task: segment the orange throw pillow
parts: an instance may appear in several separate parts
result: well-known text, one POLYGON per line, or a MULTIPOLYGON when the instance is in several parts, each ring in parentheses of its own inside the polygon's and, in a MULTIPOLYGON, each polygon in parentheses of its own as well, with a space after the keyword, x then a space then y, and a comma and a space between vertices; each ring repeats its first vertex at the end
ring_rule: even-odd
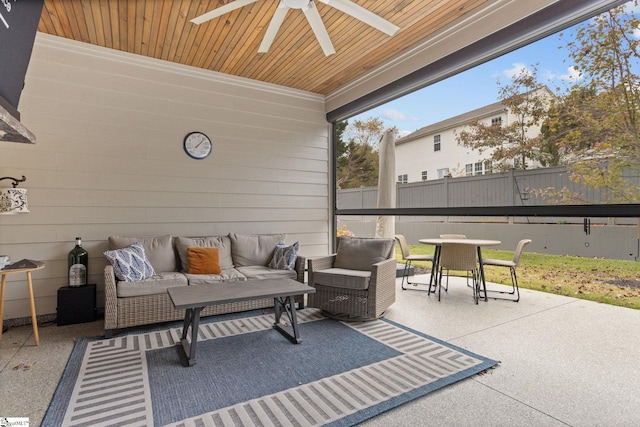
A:
POLYGON ((219 252, 218 248, 212 247, 187 247, 188 263, 188 274, 221 274, 221 269, 219 259, 219 252))

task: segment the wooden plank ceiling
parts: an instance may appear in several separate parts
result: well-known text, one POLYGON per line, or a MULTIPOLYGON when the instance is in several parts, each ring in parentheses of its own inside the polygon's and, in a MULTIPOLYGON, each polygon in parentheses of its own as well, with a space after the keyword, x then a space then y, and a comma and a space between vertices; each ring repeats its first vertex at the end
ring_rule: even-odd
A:
POLYGON ((261 0, 200 25, 189 23, 190 19, 230 2, 226 0, 45 0, 38 31, 105 47, 201 68, 323 94, 327 94, 381 64, 489 0, 355 0, 353 1, 400 27, 399 31, 391 37, 324 3, 317 1, 316 5, 337 53, 326 58, 301 10, 290 10, 268 53, 258 53, 258 48, 279 0, 261 0))

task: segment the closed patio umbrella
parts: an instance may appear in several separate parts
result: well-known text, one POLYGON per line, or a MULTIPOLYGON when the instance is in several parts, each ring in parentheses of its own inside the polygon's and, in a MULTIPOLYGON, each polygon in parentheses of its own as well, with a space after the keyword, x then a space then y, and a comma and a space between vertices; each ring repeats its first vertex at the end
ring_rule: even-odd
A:
MULTIPOLYGON (((395 133, 393 129, 389 129, 384 132, 379 144, 379 166, 378 187, 377 208, 396 208, 396 202, 395 163, 395 133)), ((381 238, 394 238, 395 232, 395 216, 379 216, 377 220, 376 229, 376 237, 381 238)))

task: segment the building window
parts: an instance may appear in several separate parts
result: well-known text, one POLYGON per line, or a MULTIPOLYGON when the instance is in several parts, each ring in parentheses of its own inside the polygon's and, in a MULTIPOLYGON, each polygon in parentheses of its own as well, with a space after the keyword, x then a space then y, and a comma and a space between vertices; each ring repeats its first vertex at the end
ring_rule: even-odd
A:
POLYGON ((482 175, 483 171, 483 166, 482 162, 476 162, 474 166, 475 168, 474 174, 477 175, 482 175))
POLYGON ((501 126, 502 121, 502 117, 496 117, 491 119, 491 125, 500 126, 501 126))
POLYGON ((451 176, 449 170, 449 168, 444 168, 442 169, 438 169, 437 171, 438 175, 438 179, 441 179, 448 176, 450 177, 451 176))
POLYGON ((465 167, 465 176, 472 176, 473 174, 473 164, 466 164, 465 167))
POLYGON ((422 171, 421 174, 422 181, 427 181, 428 179, 428 175, 426 170, 424 171, 422 171))
POLYGON ((441 149, 441 136, 439 133, 438 135, 434 135, 434 151, 440 151, 441 149))
POLYGON ((489 174, 493 173, 492 161, 490 160, 486 160, 484 163, 484 168, 485 174, 489 174))
POLYGON ((398 179, 397 182, 402 184, 407 183, 408 183, 408 175, 406 174, 401 174, 403 175, 398 175, 398 179))

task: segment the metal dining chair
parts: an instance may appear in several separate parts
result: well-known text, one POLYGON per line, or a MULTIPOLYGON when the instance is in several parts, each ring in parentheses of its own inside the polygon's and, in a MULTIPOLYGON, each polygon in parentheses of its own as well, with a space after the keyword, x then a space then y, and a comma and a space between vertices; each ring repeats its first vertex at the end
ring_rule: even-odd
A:
POLYGON ((530 239, 522 239, 518 243, 512 260, 502 260, 498 259, 482 258, 483 266, 491 265, 489 266, 505 267, 509 268, 512 282, 512 291, 487 290, 487 292, 510 295, 514 296, 514 298, 506 297, 503 298, 499 297, 489 297, 495 299, 503 299, 518 302, 520 298, 519 289, 516 272, 520 259, 525 247, 533 241, 530 239))
MULTIPOLYGON (((403 271, 401 286, 402 290, 407 290, 404 286, 405 280, 408 285, 426 285, 426 283, 411 282, 409 279, 410 268, 413 261, 427 261, 433 263, 434 261, 434 255, 418 254, 411 254, 407 241, 404 235, 398 234, 394 236, 400 247, 402 258, 405 263, 403 271)), ((431 287, 433 282, 433 269, 432 272, 428 286, 431 287)))
MULTIPOLYGON (((437 281, 438 291, 438 300, 440 301, 441 295, 443 270, 467 271, 467 281, 470 273, 473 280, 472 284, 474 301, 478 305, 479 293, 480 277, 478 269, 477 247, 473 245, 454 243, 443 243, 441 247, 439 268, 439 272, 437 281)), ((444 291, 448 291, 448 282, 449 276, 447 273, 447 283, 444 291)))

